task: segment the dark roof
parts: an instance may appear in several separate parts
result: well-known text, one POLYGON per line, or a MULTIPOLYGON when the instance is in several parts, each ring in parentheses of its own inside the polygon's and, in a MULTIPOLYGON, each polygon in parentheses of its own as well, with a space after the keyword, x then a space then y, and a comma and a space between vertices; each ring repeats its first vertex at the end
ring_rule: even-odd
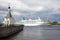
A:
POLYGON ((10 9, 10 5, 8 8, 8 12, 6 16, 6 18, 8 18, 12 17, 10 9))
POLYGON ((11 13, 7 13, 6 18, 8 18, 12 17, 11 13))

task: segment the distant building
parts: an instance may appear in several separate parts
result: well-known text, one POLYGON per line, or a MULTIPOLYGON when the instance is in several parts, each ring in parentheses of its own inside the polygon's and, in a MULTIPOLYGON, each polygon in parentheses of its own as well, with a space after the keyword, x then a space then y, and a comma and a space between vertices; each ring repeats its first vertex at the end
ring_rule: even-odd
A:
POLYGON ((53 23, 51 22, 53 21, 49 20, 48 16, 45 21, 47 24, 48 24, 53 23))
POLYGON ((10 5, 8 7, 8 12, 4 19, 4 24, 6 25, 10 25, 14 24, 14 19, 11 14, 10 5))

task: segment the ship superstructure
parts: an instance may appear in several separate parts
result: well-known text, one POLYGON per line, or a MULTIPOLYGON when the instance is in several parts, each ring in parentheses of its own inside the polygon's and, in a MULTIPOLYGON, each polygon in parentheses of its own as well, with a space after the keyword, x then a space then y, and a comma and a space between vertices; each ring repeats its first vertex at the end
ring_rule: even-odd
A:
POLYGON ((33 21, 33 19, 25 20, 21 20, 15 23, 19 24, 23 24, 25 26, 35 26, 42 25, 44 23, 40 18, 40 16, 38 19, 34 19, 33 21))

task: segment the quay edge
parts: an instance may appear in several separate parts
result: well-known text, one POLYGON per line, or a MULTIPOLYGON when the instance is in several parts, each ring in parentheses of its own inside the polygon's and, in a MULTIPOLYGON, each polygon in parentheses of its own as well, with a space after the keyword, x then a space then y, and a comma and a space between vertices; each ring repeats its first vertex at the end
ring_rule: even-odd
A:
POLYGON ((19 32, 23 31, 24 25, 11 25, 7 26, 3 26, 1 27, 0 25, 0 38, 7 37, 18 32, 19 32))

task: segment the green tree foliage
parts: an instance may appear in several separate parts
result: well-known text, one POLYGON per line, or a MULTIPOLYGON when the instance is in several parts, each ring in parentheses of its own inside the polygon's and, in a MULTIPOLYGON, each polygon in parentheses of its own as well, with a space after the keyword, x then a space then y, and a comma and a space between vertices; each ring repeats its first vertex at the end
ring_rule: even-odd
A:
POLYGON ((3 25, 0 21, 0 26, 2 26, 3 25))
POLYGON ((53 25, 60 25, 57 21, 52 22, 54 23, 50 23, 53 25))

